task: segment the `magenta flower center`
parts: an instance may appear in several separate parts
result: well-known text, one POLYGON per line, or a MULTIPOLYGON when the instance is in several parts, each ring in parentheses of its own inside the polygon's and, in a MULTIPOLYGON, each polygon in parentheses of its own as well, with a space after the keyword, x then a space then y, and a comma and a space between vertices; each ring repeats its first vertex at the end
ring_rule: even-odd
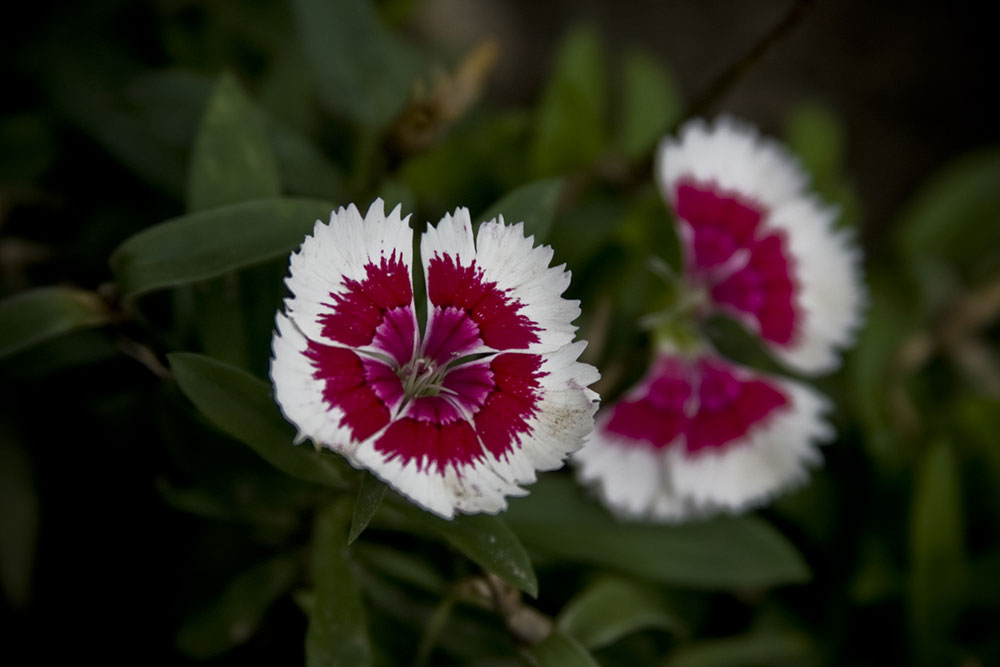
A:
POLYGON ((480 459, 485 450, 500 458, 521 445, 521 438, 532 433, 531 421, 538 412, 541 397, 542 359, 539 355, 512 351, 537 341, 538 326, 522 313, 522 303, 487 279, 474 262, 463 266, 456 257, 435 255, 430 261, 427 274, 430 305, 424 336, 418 336, 408 267, 395 254, 364 266, 364 279, 344 279, 338 291, 332 293, 319 318, 324 336, 344 347, 308 342, 316 379, 324 383, 323 402, 342 413, 340 423, 358 441, 376 436, 375 448, 389 459, 415 460, 419 468, 429 464, 442 470, 451 464, 457 468, 480 459))
POLYGON ((754 324, 764 339, 782 346, 793 343, 802 318, 801 310, 797 303, 799 288, 794 276, 794 262, 788 250, 788 241, 782 231, 768 231, 760 224, 770 213, 763 205, 737 193, 724 191, 713 184, 686 178, 679 181, 675 189, 675 213, 687 226, 687 274, 692 283, 705 289, 716 306, 754 324))

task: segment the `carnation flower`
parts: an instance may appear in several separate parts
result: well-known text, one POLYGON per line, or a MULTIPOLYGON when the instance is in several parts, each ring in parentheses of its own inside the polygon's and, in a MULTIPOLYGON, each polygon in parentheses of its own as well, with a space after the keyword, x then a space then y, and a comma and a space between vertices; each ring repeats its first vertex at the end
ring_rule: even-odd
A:
POLYGON ((724 117, 710 125, 698 119, 683 126, 678 139, 665 139, 658 150, 656 164, 658 185, 677 218, 685 256, 685 273, 690 289, 698 290, 709 306, 734 316, 750 327, 789 368, 805 373, 829 372, 839 366, 839 349, 850 344, 859 322, 863 298, 859 267, 860 257, 847 230, 834 228, 836 213, 806 191, 807 178, 797 161, 779 144, 760 137, 752 127, 724 117))
POLYGON ((678 138, 663 140, 657 154, 657 182, 678 223, 684 258, 679 301, 673 309, 648 320, 657 323, 658 356, 642 381, 598 418, 597 427, 575 458, 581 479, 596 486, 605 502, 620 514, 678 520, 720 512, 740 512, 806 480, 809 466, 820 463, 819 443, 833 436, 824 416, 827 400, 803 384, 741 367, 718 356, 703 339, 697 324, 711 312, 727 312, 747 325, 784 364, 804 374, 831 371, 839 365, 839 351, 852 341, 863 303, 858 253, 848 232, 834 228, 836 214, 806 191, 807 178, 795 160, 778 144, 760 137, 753 128, 724 117, 711 125, 697 119, 683 127, 678 138))
POLYGON ((363 218, 354 205, 334 211, 328 224, 319 222, 290 260, 289 297, 276 318, 271 374, 277 401, 287 419, 297 427, 296 444, 306 439, 343 454, 355 467, 367 469, 422 507, 448 519, 457 511, 496 513, 506 507, 505 496, 526 494, 521 485, 536 481, 536 470, 557 469, 592 428, 598 397, 586 387, 598 379, 596 368, 576 361, 586 343, 573 342, 579 303, 561 298, 571 279, 564 266, 550 267, 553 251, 524 236, 523 225, 505 225, 503 219, 482 223, 474 240, 469 212, 461 207, 422 234, 420 252, 427 290, 426 328, 421 336, 414 299, 412 230, 397 206, 387 217, 382 200, 376 200, 363 218))
POLYGON ((582 481, 594 483, 605 503, 622 515, 677 520, 723 511, 736 512, 761 504, 779 492, 805 481, 809 467, 821 461, 817 444, 833 434, 822 415, 828 403, 804 384, 752 371, 706 351, 686 355, 666 347, 660 351, 647 375, 621 401, 604 411, 584 447, 574 457, 582 481))

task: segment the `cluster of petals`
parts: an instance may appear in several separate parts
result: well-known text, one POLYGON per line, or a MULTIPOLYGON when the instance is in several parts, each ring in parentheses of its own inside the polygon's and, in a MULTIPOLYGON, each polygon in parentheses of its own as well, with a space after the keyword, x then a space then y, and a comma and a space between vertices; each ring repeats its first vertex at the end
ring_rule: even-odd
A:
MULTIPOLYGON (((808 179, 795 159, 780 145, 759 135, 755 129, 726 117, 711 124, 696 119, 683 127, 677 137, 663 140, 656 158, 657 183, 676 220, 684 254, 683 287, 700 318, 715 312, 732 316, 747 326, 785 367, 802 374, 826 373, 838 367, 841 349, 850 344, 859 325, 864 298, 860 274, 860 257, 849 231, 835 228, 836 213, 807 190, 808 179)), ((737 512, 759 504, 806 479, 808 467, 821 461, 817 445, 833 435, 824 418, 826 400, 803 384, 738 366, 716 355, 706 341, 680 351, 667 342, 662 344, 647 375, 618 403, 605 409, 584 448, 575 457, 581 478, 596 487, 607 504, 624 515, 680 520, 720 512, 737 512)))
POLYGON ((710 307, 744 322, 789 369, 808 375, 832 371, 840 364, 839 351, 850 344, 860 323, 864 298, 860 269, 861 257, 850 230, 836 227, 837 210, 825 205, 808 189, 808 178, 794 157, 777 142, 761 137, 754 128, 724 116, 711 125, 699 119, 684 125, 677 139, 667 138, 659 148, 656 164, 658 184, 677 221, 685 257, 684 277, 690 288, 702 291, 710 307))
POLYGON ((598 396, 586 387, 599 379, 596 369, 577 360, 586 343, 574 341, 579 303, 561 298, 571 279, 564 266, 550 267, 553 251, 524 235, 523 224, 505 225, 503 219, 481 223, 475 236, 468 211, 461 207, 422 234, 419 251, 426 283, 426 324, 420 331, 413 285, 413 231, 398 206, 386 216, 382 200, 376 200, 363 217, 354 205, 332 212, 329 223, 318 222, 291 260, 287 286, 291 294, 276 318, 271 375, 277 401, 287 419, 297 427, 297 443, 307 439, 344 455, 356 468, 367 469, 426 510, 450 519, 456 511, 496 513, 506 507, 506 497, 526 494, 522 486, 536 480, 536 471, 559 468, 592 429, 598 396))
POLYGON ((621 400, 602 413, 585 447, 574 456, 582 481, 594 485, 607 505, 625 516, 683 520, 723 512, 735 513, 768 500, 780 491, 806 480, 809 468, 822 460, 816 444, 833 434, 822 417, 828 405, 825 399, 804 384, 754 371, 732 363, 709 351, 686 355, 670 349, 661 349, 647 375, 621 400))

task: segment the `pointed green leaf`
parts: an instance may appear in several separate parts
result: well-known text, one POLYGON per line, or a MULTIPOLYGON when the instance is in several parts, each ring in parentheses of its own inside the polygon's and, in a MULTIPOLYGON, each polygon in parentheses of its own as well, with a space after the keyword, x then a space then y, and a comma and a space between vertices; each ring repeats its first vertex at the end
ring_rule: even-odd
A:
POLYGON ((535 597, 539 586, 529 558, 517 537, 499 516, 481 514, 475 515, 460 515, 449 521, 420 510, 409 503, 398 502, 393 504, 392 509, 420 528, 436 533, 471 560, 486 570, 495 574, 506 582, 535 597))
POLYGON ((263 458, 283 472, 307 481, 342 488, 349 486, 346 465, 333 454, 322 454, 308 445, 293 445, 294 429, 283 419, 273 398, 268 384, 237 368, 205 356, 189 353, 172 353, 168 357, 171 368, 182 391, 208 419, 214 425, 227 434, 248 445, 263 458))
POLYGON ((297 247, 311 230, 317 220, 327 220, 334 206, 326 201, 292 198, 258 200, 225 206, 173 219, 146 229, 128 239, 116 249, 109 262, 124 295, 133 296, 156 289, 171 287, 203 280, 287 254, 297 247))
POLYGON ((911 568, 910 577, 911 611, 916 636, 925 641, 946 633, 955 619, 963 599, 966 569, 964 546, 960 480, 954 453, 949 443, 939 442, 926 451, 918 467, 910 518, 910 540, 911 568))
POLYGON ((698 642, 684 646, 675 651, 664 664, 667 667, 755 667, 759 665, 767 665, 777 667, 795 667, 818 664, 815 647, 808 637, 794 632, 768 631, 763 630, 743 635, 698 642))
POLYGON ((30 600, 37 542, 39 514, 38 496, 29 462, 21 443, 15 441, 10 433, 0 423, 0 587, 11 607, 16 610, 23 609, 30 600))
POLYGON ((388 488, 385 484, 369 473, 366 473, 362 478, 354 508, 348 539, 348 545, 352 544, 365 529, 379 507, 388 488))
POLYGON ((607 58, 596 31, 587 27, 577 27, 570 30, 563 39, 556 56, 555 64, 538 113, 535 141, 531 152, 535 173, 540 176, 551 176, 588 166, 599 156, 604 147, 607 88, 605 63, 607 58))
POLYGON ((551 475, 533 486, 531 495, 513 500, 504 517, 525 544, 544 553, 570 560, 610 567, 632 575, 694 588, 722 589, 770 586, 807 581, 810 573, 800 555, 786 539, 765 522, 755 517, 722 518, 679 525, 666 525, 633 521, 619 522, 587 496, 572 480, 551 475))
POLYGON ((67 287, 43 287, 22 292, 0 301, 0 354, 1 358, 54 337, 82 328, 101 326, 111 321, 111 313, 97 294, 79 289, 67 287))
POLYGON ((575 640, 558 630, 554 630, 547 638, 538 644, 525 650, 525 657, 533 667, 600 667, 595 659, 581 646, 575 640))
POLYGON ((371 2, 367 0, 296 0, 293 5, 299 33, 318 83, 320 95, 329 108, 363 126, 380 129, 399 111, 406 100, 414 80, 423 68, 420 57, 381 23, 371 2))
POLYGON ((366 616, 358 583, 351 569, 347 534, 350 509, 342 503, 322 510, 317 516, 314 535, 313 568, 315 579, 315 598, 311 606, 306 642, 306 667, 363 667, 372 663, 372 648, 368 632, 366 616))
POLYGON ((622 74, 622 114, 619 127, 618 144, 626 156, 634 160, 648 154, 667 131, 679 120, 682 110, 682 102, 677 85, 669 71, 658 61, 640 51, 631 51, 625 57, 622 74))
POLYGON ((995 266, 996 250, 1000 245, 1000 149, 994 147, 968 154, 949 164, 940 171, 925 185, 907 206, 895 227, 900 248, 910 261, 916 263, 952 263, 954 268, 964 272, 971 271, 981 266, 987 268, 995 266))
POLYGON ((282 556, 257 565, 242 573, 229 583, 218 599, 185 620, 180 629, 177 638, 177 646, 183 653, 196 658, 205 659, 220 655, 231 648, 248 640, 257 629, 269 606, 280 596, 290 589, 298 577, 300 566, 298 559, 288 556, 282 556))
POLYGON ((472 221, 476 223, 489 221, 502 214, 507 224, 524 223, 525 236, 534 236, 536 244, 545 242, 553 223, 563 183, 562 179, 546 179, 527 184, 512 191, 493 204, 487 211, 472 221))
POLYGON ((188 210, 193 212, 254 199, 278 197, 281 188, 275 159, 267 134, 253 105, 232 75, 224 73, 216 85, 200 123, 192 154, 188 178, 188 210))
POLYGON ((605 578, 590 586, 571 600, 560 613, 555 625, 587 649, 594 650, 613 643, 624 636, 645 628, 657 628, 673 631, 681 629, 683 624, 652 591, 620 579, 605 578))

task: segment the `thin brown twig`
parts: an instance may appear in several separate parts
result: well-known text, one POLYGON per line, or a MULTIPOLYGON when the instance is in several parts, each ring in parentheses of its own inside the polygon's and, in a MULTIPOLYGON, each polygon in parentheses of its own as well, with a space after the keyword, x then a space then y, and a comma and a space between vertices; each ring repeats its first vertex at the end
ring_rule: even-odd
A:
POLYGON ((739 59, 718 75, 706 89, 689 107, 683 117, 687 118, 703 114, 713 106, 750 69, 760 61, 772 47, 780 41, 806 17, 817 4, 817 0, 796 0, 777 24, 765 34, 739 59))

